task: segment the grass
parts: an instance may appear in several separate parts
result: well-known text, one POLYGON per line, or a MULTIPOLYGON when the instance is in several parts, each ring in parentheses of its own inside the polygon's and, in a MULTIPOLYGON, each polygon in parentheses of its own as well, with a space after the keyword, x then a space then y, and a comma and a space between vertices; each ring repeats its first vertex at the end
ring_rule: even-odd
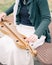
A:
POLYGON ((49 7, 51 12, 52 12, 52 0, 48 0, 49 7))
POLYGON ((0 12, 7 10, 14 2, 14 0, 0 0, 0 12))

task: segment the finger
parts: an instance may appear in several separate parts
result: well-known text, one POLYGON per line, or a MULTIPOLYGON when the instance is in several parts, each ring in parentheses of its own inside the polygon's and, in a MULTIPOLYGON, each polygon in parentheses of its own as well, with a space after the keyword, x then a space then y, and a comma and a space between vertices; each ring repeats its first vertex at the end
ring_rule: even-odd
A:
POLYGON ((33 42, 35 42, 38 38, 38 36, 37 38, 34 34, 31 40, 33 42))
POLYGON ((34 38, 33 38, 29 41, 34 42, 38 39, 34 38))
POLYGON ((30 37, 26 39, 26 41, 33 42, 34 42, 39 38, 35 35, 31 35, 30 37))
POLYGON ((25 40, 28 44, 29 42, 29 38, 26 38, 25 40))
POLYGON ((5 16, 0 16, 0 21, 3 21, 4 17, 5 16))
POLYGON ((2 17, 1 19, 0 17, 0 22, 3 21, 2 17))
POLYGON ((29 43, 30 42, 32 42, 33 36, 31 36, 25 39, 25 41, 29 43), (31 39, 31 37, 32 37, 32 38, 31 39))
POLYGON ((26 42, 31 42, 31 41, 33 38, 32 34, 31 36, 25 39, 26 42))
POLYGON ((1 17, 0 20, 1 22, 1 17))
POLYGON ((1 15, 0 17, 0 22, 1 20, 1 15))
POLYGON ((29 41, 31 41, 33 39, 33 35, 32 35, 26 39, 29 41))

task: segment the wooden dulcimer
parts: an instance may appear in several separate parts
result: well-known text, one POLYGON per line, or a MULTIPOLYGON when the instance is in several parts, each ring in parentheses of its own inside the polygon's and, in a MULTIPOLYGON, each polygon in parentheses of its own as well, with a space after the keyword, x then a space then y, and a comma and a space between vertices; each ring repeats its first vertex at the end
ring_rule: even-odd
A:
POLYGON ((31 48, 32 47, 28 44, 30 43, 28 43, 24 40, 26 37, 17 31, 15 25, 11 22, 5 19, 6 20, 1 21, 0 24, 0 31, 5 34, 9 35, 14 41, 17 47, 18 47, 22 49, 28 49, 30 53, 34 56, 38 55, 37 54, 37 51, 31 48))

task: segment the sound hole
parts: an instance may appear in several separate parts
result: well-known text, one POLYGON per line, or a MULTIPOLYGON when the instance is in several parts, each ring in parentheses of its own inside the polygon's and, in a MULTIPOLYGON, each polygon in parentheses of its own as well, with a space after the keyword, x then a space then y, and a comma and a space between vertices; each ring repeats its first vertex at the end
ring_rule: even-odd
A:
POLYGON ((11 25, 11 23, 8 24, 11 25))
POLYGON ((33 46, 33 44, 30 45, 33 46))
POLYGON ((24 39, 26 39, 25 36, 24 39))
POLYGON ((16 40, 16 42, 19 42, 19 40, 16 40))
POLYGON ((0 26, 3 27, 5 26, 0 26))

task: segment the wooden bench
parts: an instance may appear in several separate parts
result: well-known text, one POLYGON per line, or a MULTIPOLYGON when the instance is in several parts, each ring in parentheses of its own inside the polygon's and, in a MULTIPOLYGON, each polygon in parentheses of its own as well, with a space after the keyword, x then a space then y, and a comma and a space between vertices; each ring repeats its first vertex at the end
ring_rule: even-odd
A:
POLYGON ((37 47, 38 55, 37 56, 39 61, 41 62, 41 65, 52 65, 52 21, 49 26, 51 38, 51 43, 46 43, 40 47, 38 49, 37 47))

